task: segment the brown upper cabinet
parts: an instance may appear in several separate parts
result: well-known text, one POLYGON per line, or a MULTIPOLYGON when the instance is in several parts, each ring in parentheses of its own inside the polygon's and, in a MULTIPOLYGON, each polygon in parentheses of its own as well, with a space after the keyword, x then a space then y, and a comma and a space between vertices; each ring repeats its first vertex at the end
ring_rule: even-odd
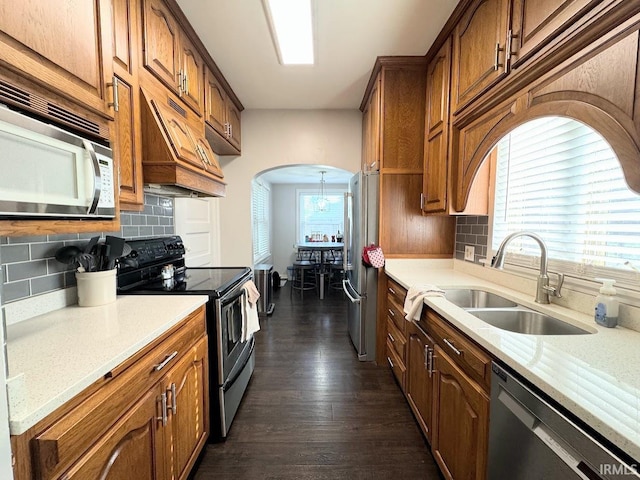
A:
POLYGON ((189 39, 179 27, 175 19, 163 0, 143 0, 143 22, 144 32, 143 36, 144 66, 171 91, 181 97, 183 101, 200 116, 202 109, 202 77, 204 65, 201 57, 189 39))
POLYGON ((205 121, 208 127, 206 131, 207 137, 215 152, 222 155, 239 155, 241 143, 241 133, 240 110, 234 103, 223 87, 222 84, 210 69, 206 68, 204 78, 205 121))
POLYGON ((65 0, 52 2, 39 0, 0 1, 0 64, 39 85, 71 101, 107 118, 112 118, 110 82, 112 77, 110 56, 111 44, 109 40, 108 22, 100 22, 103 17, 110 17, 110 0, 73 1, 65 0))
POLYGON ((362 164, 363 170, 378 170, 390 173, 422 173, 423 155, 425 71, 426 66, 425 57, 398 57, 378 57, 361 108, 363 112, 363 141, 362 164))
POLYGON ((451 41, 448 39, 429 63, 427 69, 424 161, 423 192, 422 209, 425 214, 463 214, 486 215, 488 211, 488 207, 490 172, 490 162, 486 163, 474 182, 474 188, 471 195, 472 199, 462 212, 458 212, 453 208, 452 179, 453 175, 452 168, 456 166, 450 161, 449 146, 449 136, 450 118, 449 105, 451 58, 451 41))
POLYGON ((380 170, 380 131, 381 109, 381 97, 380 90, 381 79, 379 76, 373 85, 367 101, 364 106, 363 111, 362 140, 362 171, 380 170))
POLYGON ((565 28, 573 21, 584 14, 603 0, 513 0, 511 27, 507 41, 507 50, 510 54, 510 68, 516 68, 539 48, 556 36, 559 32, 565 28))
POLYGON ((120 196, 121 210, 141 210, 144 202, 142 164, 142 152, 140 119, 140 104, 138 70, 138 54, 139 46, 137 42, 139 28, 136 8, 138 4, 136 0, 112 0, 112 34, 114 106, 115 115, 113 144, 114 156, 119 160, 120 176, 120 196))
POLYGON ((468 6, 453 32, 453 55, 451 109, 453 114, 457 114, 464 108, 526 60, 532 57, 534 53, 568 27, 572 23, 603 0, 475 0, 468 6))

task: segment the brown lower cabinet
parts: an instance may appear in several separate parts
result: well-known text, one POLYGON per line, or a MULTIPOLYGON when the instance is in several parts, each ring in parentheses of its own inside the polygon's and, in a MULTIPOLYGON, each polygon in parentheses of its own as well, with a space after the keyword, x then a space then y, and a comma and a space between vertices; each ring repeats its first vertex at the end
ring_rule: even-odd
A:
POLYGON ((396 379, 407 400, 419 426, 430 444, 433 455, 444 477, 450 480, 481 480, 485 478, 488 446, 489 400, 491 369, 491 357, 483 350, 434 311, 424 305, 419 321, 406 322, 399 304, 403 303, 407 290, 388 277, 387 306, 387 355, 389 364, 396 379), (397 318, 401 320, 405 330, 401 331, 396 322, 397 318))
POLYGON ((169 332, 115 368, 101 379, 34 426, 22 435, 12 437, 12 448, 15 457, 14 476, 16 480, 36 479, 175 480, 186 478, 205 444, 209 431, 208 380, 208 356, 204 306, 187 317, 169 332))

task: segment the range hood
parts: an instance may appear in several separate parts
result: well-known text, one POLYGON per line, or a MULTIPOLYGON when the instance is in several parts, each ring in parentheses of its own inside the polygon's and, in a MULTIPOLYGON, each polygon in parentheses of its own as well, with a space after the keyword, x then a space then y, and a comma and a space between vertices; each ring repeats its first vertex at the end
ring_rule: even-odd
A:
POLYGON ((184 108, 168 94, 153 94, 142 88, 141 110, 143 157, 143 175, 146 192, 169 196, 206 197, 224 197, 226 185, 217 159, 205 137, 203 121, 189 110, 184 108))

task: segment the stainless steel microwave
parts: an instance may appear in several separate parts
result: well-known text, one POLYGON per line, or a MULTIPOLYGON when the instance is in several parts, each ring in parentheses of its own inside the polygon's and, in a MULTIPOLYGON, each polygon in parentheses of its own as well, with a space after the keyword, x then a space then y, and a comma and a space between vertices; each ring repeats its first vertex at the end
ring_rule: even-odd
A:
POLYGON ((0 218, 115 218, 114 169, 111 149, 99 144, 0 105, 0 218))

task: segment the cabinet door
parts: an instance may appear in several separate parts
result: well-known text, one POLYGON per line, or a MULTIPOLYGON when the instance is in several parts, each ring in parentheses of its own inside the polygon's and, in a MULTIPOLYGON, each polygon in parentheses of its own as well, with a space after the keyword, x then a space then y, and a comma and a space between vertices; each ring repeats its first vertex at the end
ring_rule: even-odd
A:
POLYGON ((407 378, 407 398, 427 439, 431 441, 433 395, 433 340, 420 330, 415 324, 411 324, 409 332, 408 345, 407 378))
POLYGON ((185 103, 195 111, 199 115, 201 116, 203 100, 202 98, 204 90, 202 85, 204 73, 204 64, 202 59, 188 38, 184 34, 181 37, 180 49, 181 67, 180 76, 183 83, 180 87, 181 97, 185 103))
POLYGON ((159 389, 156 387, 150 391, 115 424, 63 477, 70 480, 75 479, 79 480, 90 479, 115 480, 127 479, 146 480, 159 480, 164 478, 161 449, 164 439, 159 389))
POLYGON ((449 479, 473 479, 480 480, 485 478, 486 470, 489 412, 489 399, 485 392, 463 372, 443 350, 435 346, 435 398, 433 410, 433 419, 432 452, 445 477, 449 479))
POLYGON ((221 85, 211 71, 207 69, 205 79, 205 121, 217 132, 225 138, 227 134, 227 103, 226 94, 221 85))
POLYGON ((168 136, 172 147, 176 155, 179 159, 189 163, 199 168, 204 169, 203 161, 196 148, 194 140, 194 136, 185 119, 173 113, 171 109, 152 99, 153 105, 156 109, 163 128, 168 136))
POLYGON ((53 91, 73 101, 100 113, 111 113, 107 105, 111 95, 106 86, 111 77, 111 50, 110 33, 101 27, 101 18, 110 15, 110 5, 108 0, 88 0, 79 2, 71 0, 50 1, 45 0, 0 1, 0 63, 53 91))
POLYGON ((465 14, 456 26, 453 33, 453 39, 451 109, 454 114, 494 84, 508 72, 505 60, 505 46, 507 41, 508 27, 508 0, 477 0, 470 5, 465 14))
POLYGON ((132 0, 113 0, 112 7, 112 40, 113 50, 114 90, 117 100, 117 109, 114 108, 115 116, 115 134, 113 140, 114 155, 117 159, 120 171, 120 204, 125 210, 142 206, 144 201, 143 192, 142 157, 140 113, 140 99, 138 91, 137 58, 138 46, 136 42, 138 29, 136 11, 132 0))
POLYGON ((171 90, 178 93, 179 53, 179 31, 174 19, 162 0, 144 0, 143 18, 144 66, 171 90))
POLYGON ((511 67, 516 68, 542 45, 551 40, 565 27, 602 1, 600 0, 513 0, 511 60, 511 67))
POLYGON ((362 167, 364 171, 378 170, 380 166, 381 105, 381 80, 379 77, 374 84, 367 104, 363 113, 363 134, 363 163, 362 167))
POLYGON ((229 125, 229 142, 239 150, 240 150, 241 146, 241 113, 230 100, 227 104, 228 108, 227 120, 229 125))
POLYGON ((168 401, 169 418, 166 457, 169 463, 167 473, 167 479, 184 479, 188 473, 188 468, 195 460, 208 435, 208 390, 207 337, 205 336, 194 346, 182 358, 168 374, 166 382, 168 401))
POLYGON ((451 59, 451 41, 449 38, 429 64, 427 70, 426 119, 426 135, 423 184, 424 196, 423 211, 430 213, 443 212, 447 209, 448 180, 449 176, 448 159, 449 103, 451 59))
POLYGON ((220 178, 223 178, 223 173, 221 169, 217 158, 206 139, 202 137, 197 137, 196 142, 197 146, 200 148, 205 166, 205 168, 208 172, 213 174, 220 178))

